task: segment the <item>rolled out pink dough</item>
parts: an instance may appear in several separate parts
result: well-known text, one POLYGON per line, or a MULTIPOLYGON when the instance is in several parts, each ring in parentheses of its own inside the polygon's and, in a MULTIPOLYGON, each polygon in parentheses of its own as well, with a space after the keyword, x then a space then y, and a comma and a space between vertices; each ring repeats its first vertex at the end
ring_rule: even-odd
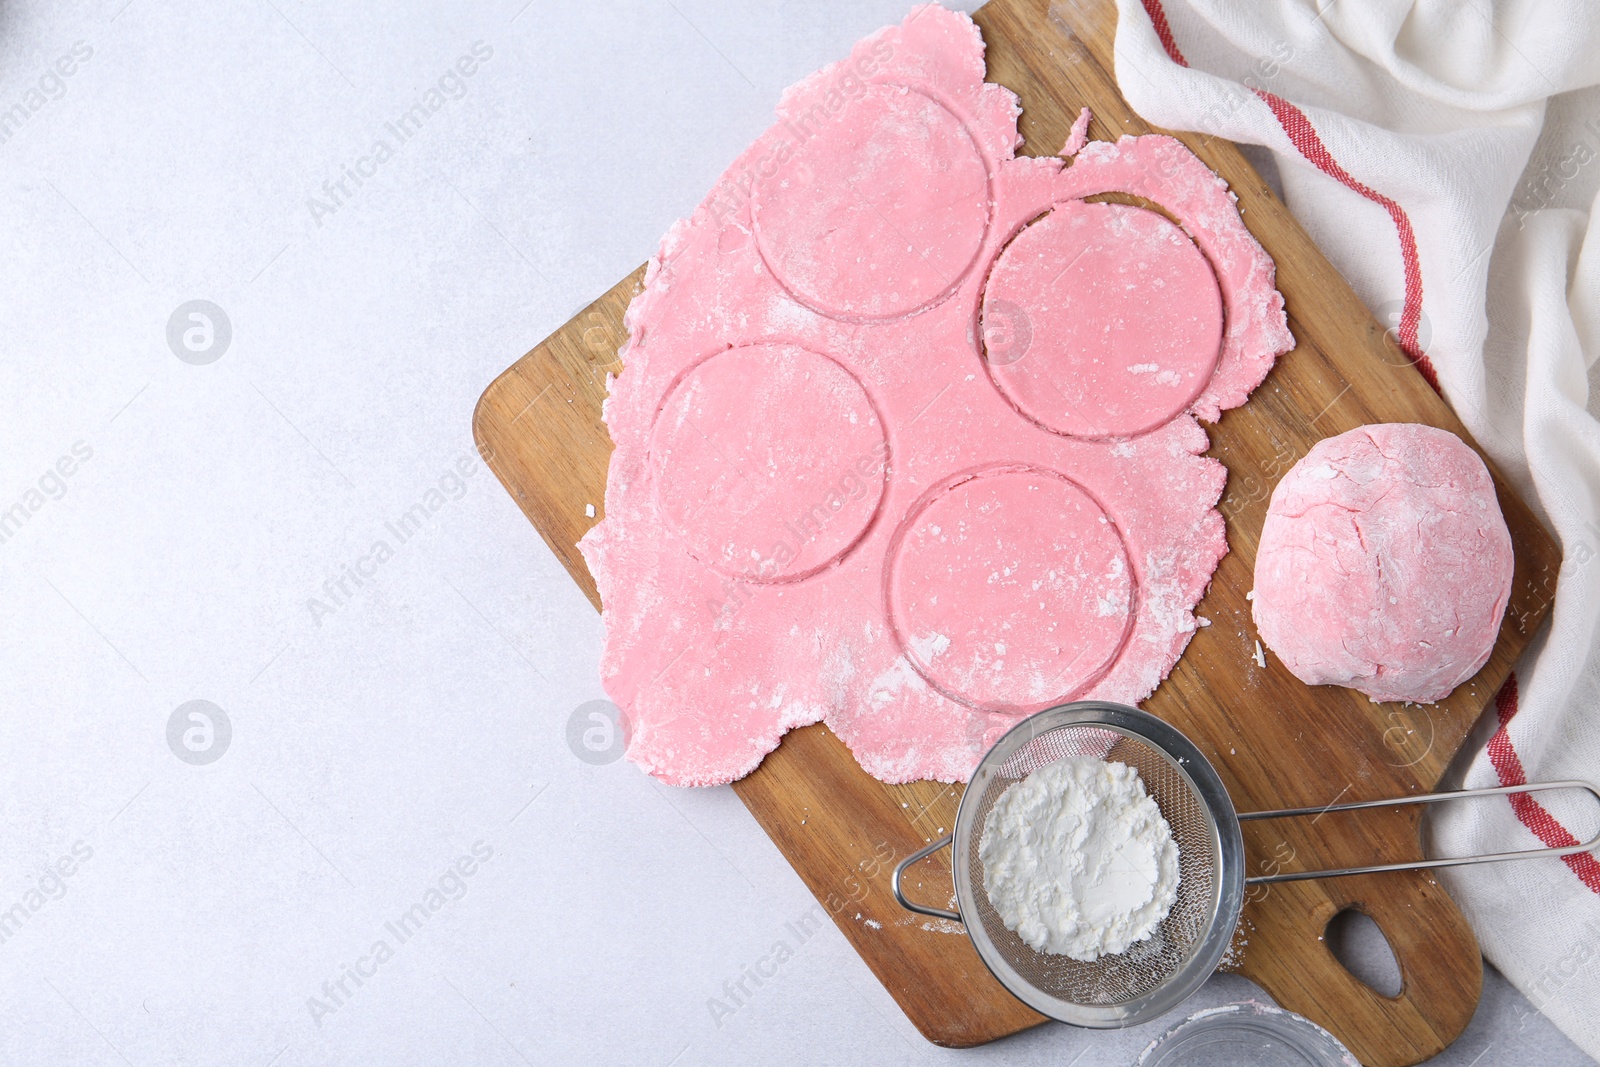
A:
POLYGON ((1512 587, 1513 549, 1489 473, 1480 457, 1451 432, 1417 424, 1381 424, 1362 427, 1319 442, 1287 473, 1273 492, 1257 552, 1253 614, 1262 640, 1297 677, 1309 684, 1336 684, 1358 689, 1375 701, 1435 702, 1480 670, 1491 654, 1512 587))
POLYGON ((1245 228, 1225 184, 1177 141, 1159 135, 1088 144, 1082 117, 1068 158, 1018 158, 1017 98, 984 80, 983 41, 969 17, 929 5, 857 44, 850 56, 787 91, 774 125, 735 161, 700 207, 667 234, 627 315, 630 338, 604 411, 613 441, 604 519, 579 543, 604 601, 603 682, 630 722, 629 758, 671 784, 719 784, 749 773, 790 728, 825 720, 867 770, 885 781, 966 780, 983 750, 1021 715, 1071 698, 1143 699, 1172 667, 1196 626, 1192 612, 1227 545, 1216 503, 1226 477, 1197 421, 1242 403, 1291 343, 1271 261, 1245 228), (1161 211, 1084 200, 1114 190, 1160 205, 1161 211))

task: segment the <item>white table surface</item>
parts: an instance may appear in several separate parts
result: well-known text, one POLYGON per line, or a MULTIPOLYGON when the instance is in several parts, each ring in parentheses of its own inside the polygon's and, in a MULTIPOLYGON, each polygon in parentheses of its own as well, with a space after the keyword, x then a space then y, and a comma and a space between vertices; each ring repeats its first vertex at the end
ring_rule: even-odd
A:
MULTIPOLYGON (((599 619, 471 448, 470 411, 490 378, 638 263, 769 118, 780 89, 904 12, 906 0, 752 4, 746 0, 340 4, 280 0, 28 2, 0 5, 0 107, 26 110, 0 148, 3 212, 0 511, 23 505, 0 547, 0 673, 8 682, 0 739, 6 758, 0 868, 0 1054, 4 1064, 364 1064, 1128 1063, 1166 1023, 1116 1035, 1052 1026, 963 1054, 927 1045, 831 925, 720 1026, 706 1004, 812 906, 810 895, 729 790, 668 790, 625 763, 585 764, 565 740, 572 709, 598 696, 599 619), (232 728, 195 766, 168 744, 168 719, 189 700, 214 702, 232 728), (189 300, 209 300, 225 313, 232 339, 180 360, 166 338, 169 318, 189 300), (479 43, 491 53, 404 142, 387 129, 479 43), (402 943, 385 927, 441 882, 453 894, 402 943), (421 503, 427 522, 402 544, 385 526, 421 503), (448 873, 474 847, 493 854, 465 878, 448 873), (336 199, 325 188, 348 167, 367 174, 336 199), (325 991, 356 965, 369 977, 325 991)), ((1476 1020, 1440 1064, 1589 1062, 1493 973, 1476 1020)), ((1261 994, 1241 978, 1216 978, 1187 1010, 1261 994)))

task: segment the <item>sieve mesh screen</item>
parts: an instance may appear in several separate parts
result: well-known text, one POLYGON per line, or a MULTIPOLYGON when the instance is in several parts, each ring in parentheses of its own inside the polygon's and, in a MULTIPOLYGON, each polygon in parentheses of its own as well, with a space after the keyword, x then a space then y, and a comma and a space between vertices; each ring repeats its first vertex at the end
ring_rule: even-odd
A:
POLYGON ((1215 847, 1216 828, 1212 816, 1174 760, 1156 746, 1117 730, 1088 725, 1068 725, 1042 732, 1007 756, 976 799, 970 844, 965 858, 976 904, 976 915, 966 920, 980 922, 994 946, 1021 978, 1049 997, 1072 1005, 1103 1006, 1120 1004, 1152 993, 1180 971, 1204 939, 1213 920, 1216 870, 1221 862, 1215 847), (1169 825, 1179 853, 1180 879, 1175 903, 1156 931, 1124 952, 1087 962, 1036 952, 1006 927, 983 892, 982 837, 988 814, 1007 787, 1036 770, 1062 758, 1086 756, 1125 763, 1135 769, 1169 825))

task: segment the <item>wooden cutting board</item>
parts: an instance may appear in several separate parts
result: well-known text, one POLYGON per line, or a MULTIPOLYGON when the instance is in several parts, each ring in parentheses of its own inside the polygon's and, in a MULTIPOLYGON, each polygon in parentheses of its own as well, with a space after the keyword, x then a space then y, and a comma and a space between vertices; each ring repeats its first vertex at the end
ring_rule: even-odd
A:
MULTIPOLYGON (((1210 428, 1212 452, 1230 471, 1222 503, 1231 549, 1197 611, 1214 623, 1198 632, 1174 672, 1143 706, 1186 732, 1214 762, 1240 810, 1320 805, 1430 790, 1546 615, 1560 562, 1558 547, 1496 471, 1496 482, 1518 559, 1513 598, 1494 653, 1478 677, 1432 708, 1371 703, 1357 692, 1300 684, 1271 656, 1260 669, 1246 598, 1268 495, 1280 476, 1318 440, 1366 423, 1413 420, 1468 434, 1230 142, 1178 134, 1235 191, 1245 222, 1275 259, 1296 345, 1247 403, 1210 428)), ((983 1043, 1043 1022, 992 979, 958 926, 908 915, 892 900, 888 876, 894 863, 952 827, 961 787, 928 782, 888 787, 865 774, 825 725, 796 730, 734 789, 914 1024, 930 1041, 955 1048, 983 1043)), ((1233 968, 1257 982, 1281 1004, 1328 1027, 1366 1064, 1405 1066, 1437 1054, 1467 1026, 1480 995, 1481 961, 1473 934, 1437 880, 1422 872, 1279 885, 1250 894, 1236 939, 1233 968), (1396 954, 1404 984, 1399 996, 1386 998, 1352 976, 1321 939, 1332 917, 1351 907, 1373 916, 1396 954)), ((484 393, 473 420, 477 444, 498 476, 597 608, 599 595, 574 542, 595 523, 584 506, 602 504, 611 444, 600 414, 606 373, 621 373, 622 314, 643 279, 641 267, 508 369, 484 393)), ((992 0, 975 16, 988 44, 989 78, 1020 94, 1028 153, 1048 154, 1061 145, 1080 106, 1093 108, 1092 138, 1151 132, 1120 97, 1112 72, 1115 0, 992 0)), ((1420 857, 1420 807, 1245 825, 1249 874, 1420 857)), ((947 852, 924 862, 909 891, 939 904, 951 895, 947 852)))

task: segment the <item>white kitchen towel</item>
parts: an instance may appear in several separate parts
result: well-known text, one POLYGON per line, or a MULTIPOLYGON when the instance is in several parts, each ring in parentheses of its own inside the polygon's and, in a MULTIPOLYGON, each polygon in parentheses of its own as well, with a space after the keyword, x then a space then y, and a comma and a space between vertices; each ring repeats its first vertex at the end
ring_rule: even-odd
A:
MULTIPOLYGON (((1565 559, 1559 573, 1535 576, 1536 589, 1554 601, 1553 624, 1524 659, 1491 710, 1484 744, 1466 773, 1469 786, 1600 776, 1600 432, 1589 374, 1600 354, 1600 234, 1593 203, 1600 177, 1600 57, 1600 3, 1563 0, 1119 0, 1115 74, 1126 98, 1151 123, 1262 146, 1274 153, 1289 208, 1346 278, 1561 539, 1565 559)), ((1490 960, 1581 1047, 1600 1058, 1600 862, 1586 855, 1459 869, 1446 876, 1490 960)), ((1541 795, 1452 806, 1435 820, 1434 847, 1464 853, 1574 843, 1594 835, 1600 820, 1582 795, 1541 795)))

